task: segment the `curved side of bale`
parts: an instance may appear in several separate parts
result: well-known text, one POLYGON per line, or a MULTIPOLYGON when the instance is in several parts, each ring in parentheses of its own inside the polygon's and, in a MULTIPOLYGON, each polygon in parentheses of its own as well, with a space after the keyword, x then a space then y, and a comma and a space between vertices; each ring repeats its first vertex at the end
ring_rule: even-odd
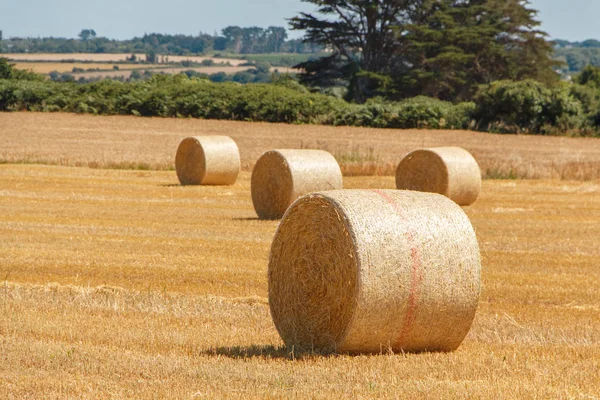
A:
POLYGON ((412 190, 442 194, 448 197, 460 205, 471 205, 477 198, 481 189, 481 173, 477 162, 469 152, 459 147, 438 147, 416 150, 408 154, 399 164, 396 171, 396 185, 398 189, 412 190))
POLYGON ((258 159, 252 173, 251 184, 251 189, 253 204, 258 216, 262 219, 280 219, 291 204, 296 198, 311 192, 338 189, 342 189, 342 176, 340 168, 334 157, 328 152, 321 150, 306 150, 280 149, 266 152, 258 159))
POLYGON ((476 236, 467 217, 459 206, 445 197, 436 194, 393 190, 345 190, 314 193, 300 198, 289 208, 281 222, 272 244, 268 274, 270 310, 276 327, 286 345, 302 351, 377 353, 390 349, 394 351, 452 351, 460 345, 471 327, 479 300, 481 263, 476 236))
POLYGON ((177 150, 175 162, 176 170, 179 180, 182 185, 231 185, 235 182, 240 171, 240 157, 239 150, 235 142, 229 136, 197 136, 186 138, 181 142, 177 150))

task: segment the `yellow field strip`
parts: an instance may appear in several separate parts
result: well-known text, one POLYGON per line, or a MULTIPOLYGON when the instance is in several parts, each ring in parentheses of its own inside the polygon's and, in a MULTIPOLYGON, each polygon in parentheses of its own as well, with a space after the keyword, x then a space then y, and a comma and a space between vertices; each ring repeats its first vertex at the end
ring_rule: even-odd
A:
MULTIPOLYGON (((104 71, 113 71, 115 66, 121 71, 139 69, 141 70, 157 68, 164 68, 164 65, 156 64, 122 64, 100 63, 56 63, 16 62, 14 68, 32 71, 38 73, 47 74, 53 71, 56 71, 60 73, 73 73, 73 68, 79 68, 84 70, 93 69, 98 69, 104 71)), ((90 71, 90 73, 98 73, 101 71, 90 71)))
POLYGON ((118 168, 173 169, 176 148, 184 137, 198 135, 230 135, 240 147, 243 169, 248 172, 263 152, 276 148, 320 148, 330 151, 340 162, 344 175, 393 175, 400 160, 409 152, 421 147, 460 146, 472 153, 484 174, 491 176, 513 176, 538 179, 550 179, 585 180, 600 179, 600 138, 547 137, 532 135, 506 135, 467 131, 377 129, 368 128, 277 124, 192 119, 146 118, 119 116, 102 117, 61 113, 0 113, 0 132, 2 139, 0 162, 36 162, 62 165, 118 168))

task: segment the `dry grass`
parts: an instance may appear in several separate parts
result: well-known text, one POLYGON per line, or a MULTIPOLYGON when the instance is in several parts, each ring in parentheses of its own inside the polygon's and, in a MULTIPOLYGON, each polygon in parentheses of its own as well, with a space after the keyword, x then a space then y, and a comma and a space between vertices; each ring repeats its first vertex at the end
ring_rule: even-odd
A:
MULTIPOLYGON (((0 165, 0 379, 2 398, 305 398, 555 398, 596 399, 600 397, 600 306, 598 301, 600 252, 597 241, 600 236, 600 182, 485 181, 479 201, 466 210, 476 230, 481 247, 483 266, 481 303, 472 330, 456 353, 359 356, 292 355, 283 349, 267 310, 267 255, 277 222, 256 220, 250 197, 250 173, 244 172, 232 187, 180 187, 173 171, 128 171, 24 165, 0 165)), ((155 153, 157 144, 176 144, 193 129, 216 135, 230 127, 248 161, 254 148, 237 124, 201 121, 98 118, 48 115, 35 141, 31 141, 32 127, 14 128, 15 118, 42 120, 39 114, 2 115, 3 154, 36 151, 38 156, 83 160, 95 144, 111 160, 152 155, 154 162, 162 162, 162 153, 155 153), (135 143, 138 154, 117 153, 123 143, 135 143), (13 129, 25 134, 19 149, 13 129), (80 121, 61 130, 57 121, 80 121)), ((394 188, 394 177, 345 178, 346 187, 394 188)), ((243 125, 256 136, 278 142, 292 139, 272 134, 285 126, 243 125)), ((321 131, 330 142, 340 138, 341 130, 355 136, 365 130, 289 126, 288 130, 321 131)), ((584 151, 587 146, 563 142, 584 151)), ((390 131, 395 140, 403 133, 390 131)))
POLYGON ((230 135, 240 147, 243 170, 249 171, 263 151, 274 148, 321 148, 334 154, 340 163, 344 175, 394 175, 397 164, 410 151, 421 147, 459 146, 468 150, 477 160, 485 178, 525 178, 583 180, 600 179, 600 139, 511 135, 500 135, 467 131, 390 130, 346 127, 311 126, 207 120, 122 117, 97 117, 85 115, 30 113, 0 113, 0 129, 2 140, 0 151, 0 162, 36 162, 63 165, 102 167, 141 165, 145 169, 172 169, 177 146, 183 138, 196 135, 230 135))
MULTIPOLYGON (((14 61, 56 61, 67 60, 80 61, 103 62, 124 62, 132 55, 129 53, 3 53, 2 56, 14 61)), ((246 62, 246 60, 225 58, 214 58, 198 56, 174 56, 172 55, 167 57, 169 62, 175 62, 190 61, 200 63, 206 59, 210 59, 216 62, 230 63, 233 67, 246 62)), ((143 53, 136 53, 137 60, 145 60, 147 56, 143 53)), ((162 55, 158 55, 162 61, 162 55)))
MULTIPOLYGON (((101 63, 75 63, 53 62, 15 62, 15 68, 19 69, 32 71, 38 73, 47 74, 53 71, 56 71, 60 73, 72 73, 73 68, 80 68, 85 70, 90 69, 98 69, 113 72, 113 67, 118 66, 120 70, 149 69, 162 67, 158 64, 123 64, 101 63)), ((91 73, 98 73, 101 71, 88 72, 91 73)))

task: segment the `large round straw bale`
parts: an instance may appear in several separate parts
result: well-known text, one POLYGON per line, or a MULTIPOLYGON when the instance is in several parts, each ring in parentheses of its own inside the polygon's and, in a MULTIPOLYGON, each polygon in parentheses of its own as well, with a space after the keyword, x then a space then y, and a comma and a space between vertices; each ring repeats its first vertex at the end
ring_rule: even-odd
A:
POLYGON ((469 331, 477 308, 480 290, 480 255, 476 237, 468 218, 459 206, 444 196, 428 193, 393 190, 341 190, 314 193, 301 197, 288 210, 280 223, 272 244, 268 274, 270 309, 276 328, 287 346, 302 351, 372 352, 399 351, 451 351, 458 347, 469 331))
POLYGON ((481 189, 481 173, 477 162, 469 152, 459 147, 436 147, 416 150, 408 154, 399 164, 396 171, 396 185, 398 189, 412 190, 442 194, 448 197, 460 205, 470 205, 476 200, 481 189))
POLYGON ((175 162, 177 175, 182 185, 230 185, 235 183, 240 170, 240 159, 239 150, 235 142, 229 136, 195 136, 186 138, 181 142, 177 150, 175 162))
POLYGON ((339 165, 333 156, 326 151, 305 149, 295 150, 285 149, 287 150, 272 150, 265 153, 259 158, 253 170, 251 180, 251 190, 254 207, 258 216, 262 219, 277 219, 282 217, 286 210, 296 198, 311 192, 338 189, 342 189, 342 175, 339 165))

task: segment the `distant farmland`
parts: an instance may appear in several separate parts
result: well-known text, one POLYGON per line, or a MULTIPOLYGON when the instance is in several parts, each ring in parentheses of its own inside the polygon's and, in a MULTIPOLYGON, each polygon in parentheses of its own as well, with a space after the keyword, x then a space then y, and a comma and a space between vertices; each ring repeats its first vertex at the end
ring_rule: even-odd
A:
MULTIPOLYGON (((562 399, 598 399, 600 365, 600 317, 599 292, 600 139, 491 134, 471 131, 377 129, 170 118, 109 117, 60 113, 0 112, 0 314, 0 391, 3 399, 72 398, 180 398, 184 399, 253 398, 562 399), (324 148, 334 153, 346 174, 392 174, 400 158, 416 147, 459 145, 472 152, 487 177, 542 178, 546 180, 484 180, 480 197, 466 212, 476 232, 482 257, 482 293, 472 329, 458 350, 450 353, 390 354, 384 346, 380 354, 358 356, 299 354, 283 346, 269 313, 267 270, 270 246, 279 222, 258 220, 251 201, 251 168, 262 152, 275 148, 324 148), (175 151, 182 138, 193 135, 229 135, 238 143, 244 170, 232 186, 180 186, 173 167, 175 151)), ((396 185, 392 176, 345 176, 345 189, 393 189, 396 185)))
MULTIPOLYGON (((130 53, 4 53, 2 56, 14 61, 60 61, 65 60, 95 62, 126 62, 131 55, 130 53)), ((234 66, 247 62, 246 60, 229 58, 216 58, 197 56, 176 56, 170 55, 165 57, 168 59, 168 62, 177 63, 185 61, 200 63, 206 60, 212 60, 218 63, 228 63, 234 66)), ((137 60, 145 60, 146 55, 142 53, 135 53, 137 60)), ((159 58, 163 57, 161 54, 159 58)))
POLYGON ((67 62, 16 62, 15 65, 16 69, 26 70, 42 74, 47 74, 53 71, 61 73, 71 73, 75 67, 76 68, 86 70, 92 69, 105 70, 114 70, 114 67, 118 67, 119 70, 152 69, 164 67, 164 65, 156 64, 127 64, 105 63, 87 63, 77 62, 73 63, 67 62))
POLYGON ((229 135, 240 145, 243 169, 249 171, 262 152, 269 148, 318 148, 330 151, 338 160, 345 175, 393 175, 398 162, 410 151, 420 147, 447 146, 461 146, 470 151, 476 158, 485 177, 494 178, 573 179, 580 180, 600 179, 600 139, 588 138, 549 137, 529 135, 507 135, 455 130, 410 130, 257 123, 211 120, 155 118, 141 118, 130 116, 99 117, 61 113, 0 113, 3 140, 0 162, 36 162, 71 166, 122 167, 138 165, 148 169, 172 169, 175 150, 180 140, 187 136, 200 135, 229 135))
MULTIPOLYGON (((199 73, 212 74, 223 72, 227 74, 233 74, 251 69, 253 67, 247 66, 243 67, 239 66, 221 66, 199 67, 183 67, 171 68, 163 66, 158 68, 150 68, 141 66, 143 68, 135 68, 138 70, 144 71, 148 70, 154 73, 175 74, 192 70, 199 73)), ((134 69, 118 69, 120 70, 96 71, 74 73, 70 74, 77 79, 81 77, 88 78, 100 77, 101 78, 115 78, 119 77, 128 78, 134 69)))
MULTIPOLYGON (((71 74, 75 79, 86 78, 129 78, 133 70, 150 71, 154 73, 175 74, 190 70, 208 75, 219 73, 233 74, 253 69, 251 65, 242 66, 247 60, 227 58, 215 58, 195 56, 158 56, 159 63, 152 64, 128 62, 127 58, 131 56, 130 54, 108 54, 74 53, 53 54, 45 53, 27 54, 10 53, 1 55, 15 63, 15 68, 31 71, 42 74, 48 74, 53 71, 71 74), (212 60, 216 65, 198 66, 205 60, 212 60), (192 66, 185 67, 181 66, 181 62, 192 62, 192 66), (73 72, 74 68, 85 70, 73 72)), ((272 67, 270 72, 291 73, 296 71, 288 67, 272 67)), ((135 54, 138 60, 145 60, 145 54, 135 54)))

